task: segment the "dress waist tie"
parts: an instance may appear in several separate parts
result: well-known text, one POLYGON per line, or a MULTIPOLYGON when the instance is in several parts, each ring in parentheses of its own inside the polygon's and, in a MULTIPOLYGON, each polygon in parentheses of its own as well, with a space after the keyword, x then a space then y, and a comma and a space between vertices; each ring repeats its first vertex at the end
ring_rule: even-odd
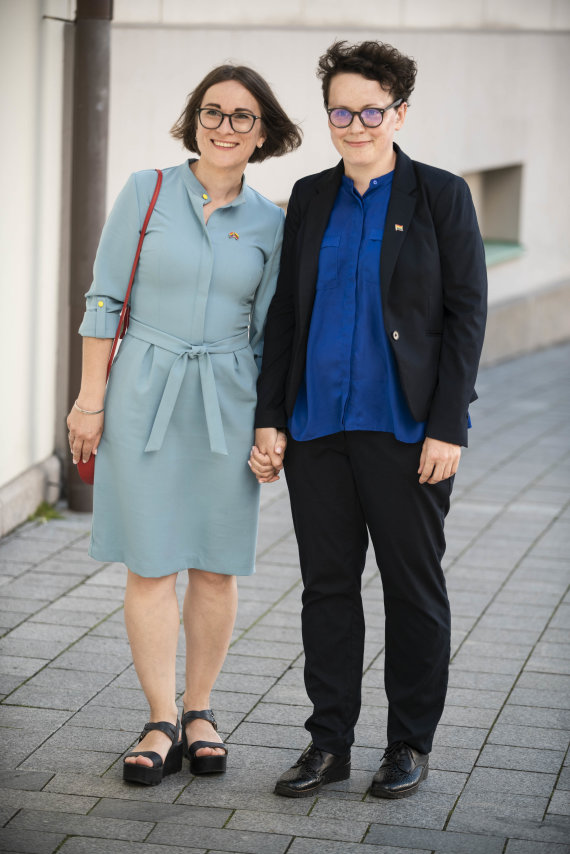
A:
POLYGON ((145 452, 157 451, 161 448, 183 381, 189 359, 196 358, 198 362, 204 406, 211 452, 227 455, 227 450, 214 374, 210 354, 231 353, 249 347, 249 335, 247 330, 237 335, 214 342, 197 344, 192 344, 141 322, 131 317, 127 334, 173 353, 177 356, 170 369, 146 447, 145 452))

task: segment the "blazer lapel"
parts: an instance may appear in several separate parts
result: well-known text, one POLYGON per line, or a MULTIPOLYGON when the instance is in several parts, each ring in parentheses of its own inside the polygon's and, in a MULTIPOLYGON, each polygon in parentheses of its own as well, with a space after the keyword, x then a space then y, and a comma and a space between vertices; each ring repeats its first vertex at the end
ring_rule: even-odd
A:
POLYGON ((324 234, 341 182, 344 172, 342 160, 335 168, 327 171, 315 187, 314 195, 307 206, 300 250, 299 273, 299 301, 300 315, 303 320, 310 318, 316 289, 320 248, 324 234))
POLYGON ((394 145, 397 155, 397 160, 382 242, 380 265, 380 278, 382 291, 385 295, 390 284, 397 258, 408 231, 415 207, 417 192, 417 183, 412 161, 395 143, 394 145))

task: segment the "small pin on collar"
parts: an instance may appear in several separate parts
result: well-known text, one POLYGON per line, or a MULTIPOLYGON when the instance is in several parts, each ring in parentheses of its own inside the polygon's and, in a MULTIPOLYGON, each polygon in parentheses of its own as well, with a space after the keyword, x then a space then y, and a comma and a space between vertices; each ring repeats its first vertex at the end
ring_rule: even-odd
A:
POLYGON ((229 239, 230 238, 234 238, 235 240, 239 240, 239 234, 236 232, 233 231, 228 234, 229 239))

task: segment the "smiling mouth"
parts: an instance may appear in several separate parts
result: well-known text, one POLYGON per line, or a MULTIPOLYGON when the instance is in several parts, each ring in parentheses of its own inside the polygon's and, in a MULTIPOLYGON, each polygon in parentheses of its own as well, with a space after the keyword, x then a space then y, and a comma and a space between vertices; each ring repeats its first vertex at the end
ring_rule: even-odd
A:
POLYGON ((236 142, 224 142, 211 139, 213 140, 211 140, 214 146, 219 148, 230 149, 235 147, 239 144, 236 142))

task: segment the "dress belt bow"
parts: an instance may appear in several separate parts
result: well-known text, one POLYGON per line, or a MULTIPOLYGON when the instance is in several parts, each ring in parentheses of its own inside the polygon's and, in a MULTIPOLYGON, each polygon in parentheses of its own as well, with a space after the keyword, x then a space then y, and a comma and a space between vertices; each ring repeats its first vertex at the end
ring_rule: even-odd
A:
POLYGON ((235 336, 210 343, 192 344, 141 322, 131 318, 127 334, 176 354, 176 358, 171 366, 146 447, 145 452, 157 451, 161 448, 183 381, 189 359, 198 359, 203 399, 211 452, 227 455, 227 450, 214 374, 210 355, 215 354, 236 352, 249 346, 249 335, 247 330, 235 336))

